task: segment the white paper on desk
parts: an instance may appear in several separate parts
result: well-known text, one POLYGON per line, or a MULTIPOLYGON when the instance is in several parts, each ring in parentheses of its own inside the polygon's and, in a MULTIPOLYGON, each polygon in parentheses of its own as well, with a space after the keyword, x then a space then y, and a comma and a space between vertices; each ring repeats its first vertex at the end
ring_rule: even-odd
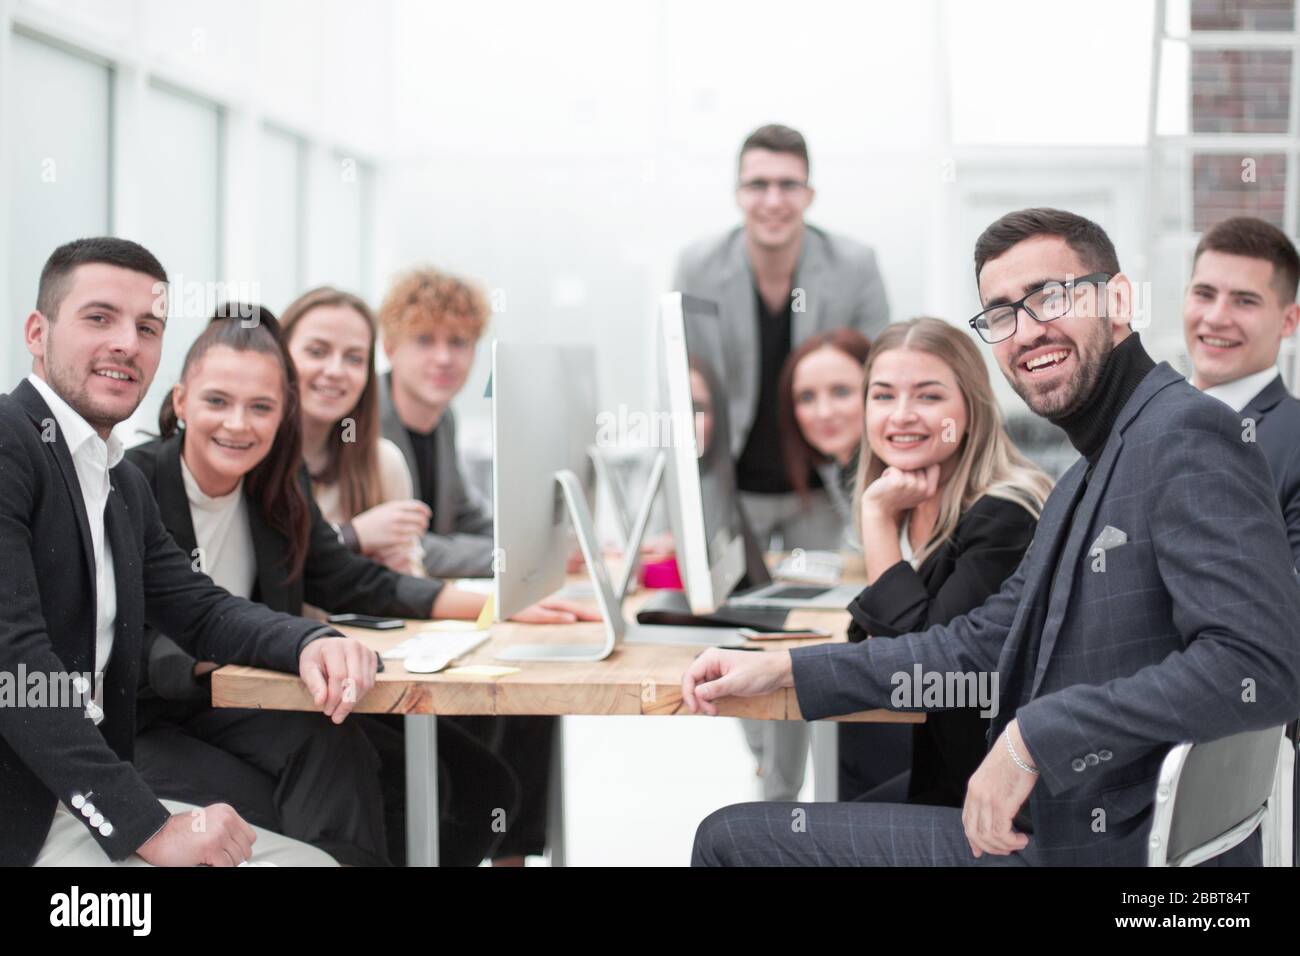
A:
POLYGON ((410 655, 416 654, 453 659, 468 653, 488 639, 490 631, 477 629, 472 627, 468 630, 445 630, 426 629, 416 635, 401 642, 381 655, 383 659, 400 660, 410 655))

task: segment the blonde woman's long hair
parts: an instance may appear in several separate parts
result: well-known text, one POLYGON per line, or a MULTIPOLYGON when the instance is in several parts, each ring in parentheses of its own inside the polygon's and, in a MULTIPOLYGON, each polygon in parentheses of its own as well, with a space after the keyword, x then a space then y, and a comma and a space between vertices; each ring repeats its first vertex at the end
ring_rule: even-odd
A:
MULTIPOLYGON (((967 428, 957 452, 957 464, 940 491, 939 511, 933 532, 914 558, 918 567, 952 535, 963 512, 985 494, 1020 504, 1037 519, 1053 486, 1048 475, 1022 455, 1003 429, 1002 415, 995 400, 984 359, 968 336, 945 321, 931 317, 919 317, 890 325, 873 341, 864 379, 863 415, 873 368, 880 355, 897 348, 929 353, 946 364, 952 371, 967 410, 967 428)), ((884 472, 886 464, 872 452, 865 426, 853 498, 853 520, 857 522, 864 489, 884 472)))

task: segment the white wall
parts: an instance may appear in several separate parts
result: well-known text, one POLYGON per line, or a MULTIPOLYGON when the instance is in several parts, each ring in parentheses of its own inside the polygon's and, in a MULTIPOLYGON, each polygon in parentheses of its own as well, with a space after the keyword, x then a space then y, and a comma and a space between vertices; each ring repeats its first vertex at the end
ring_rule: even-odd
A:
MULTIPOLYGON (((382 277, 415 261, 429 261, 478 279, 505 297, 506 310, 494 317, 492 333, 506 340, 594 342, 602 359, 601 407, 646 407, 650 340, 656 300, 668 287, 674 258, 685 242, 738 224, 733 197, 736 151, 747 132, 767 121, 799 127, 809 141, 817 197, 808 219, 872 243, 881 257, 894 314, 914 313, 925 299, 928 225, 934 216, 945 126, 936 1, 848 8, 840 4, 699 4, 641 0, 616 5, 589 3, 523 7, 496 2, 451 9, 398 2, 396 131, 401 152, 381 181, 376 266, 382 277), (468 42, 439 45, 437 58, 418 55, 431 38, 454 32, 468 42), (515 29, 494 28, 508 15, 515 29)), ((459 405, 468 441, 485 438, 487 406, 481 397, 487 362, 485 348, 459 405)))
MULTIPOLYGON (((649 347, 656 299, 668 287, 674 258, 687 241, 737 224, 733 198, 736 152, 746 132, 767 121, 800 128, 809 141, 817 197, 808 220, 869 242, 879 255, 894 318, 930 313, 961 323, 977 310, 969 266, 974 238, 997 214, 1023 206, 1055 203, 1099 216, 1130 261, 1141 253, 1145 207, 1141 141, 1146 130, 1152 3, 1101 0, 1095 15, 1110 23, 1108 71, 1030 71, 1046 37, 1068 30, 1078 5, 999 0, 973 5, 932 0, 904 3, 690 3, 678 0, 520 5, 501 0, 457 7, 398 0, 396 7, 394 157, 380 180, 375 275, 382 285, 396 269, 424 260, 477 278, 506 301, 490 333, 507 340, 593 342, 602 358, 601 406, 649 404, 649 347)), ((487 446, 486 352, 483 347, 470 385, 458 401, 466 444, 487 446)), ((994 373, 1009 410, 1024 407, 994 373)), ((1081 38, 1049 47, 1077 51, 1081 38)))

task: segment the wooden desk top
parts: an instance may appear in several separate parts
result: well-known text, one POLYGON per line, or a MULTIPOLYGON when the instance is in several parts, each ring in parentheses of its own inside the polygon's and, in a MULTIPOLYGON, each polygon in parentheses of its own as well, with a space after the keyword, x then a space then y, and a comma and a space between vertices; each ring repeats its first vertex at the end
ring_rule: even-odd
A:
MULTIPOLYGON (((493 625, 491 638, 452 666, 479 664, 518 667, 519 673, 488 679, 444 674, 409 674, 398 660, 387 660, 375 686, 355 709, 361 713, 473 715, 688 715, 680 693, 681 677, 701 647, 621 643, 605 661, 590 663, 497 662, 492 655, 503 648, 522 643, 603 644, 603 623, 543 626, 509 622, 493 625)), ((242 666, 224 666, 211 677, 213 706, 295 710, 314 710, 311 698, 298 676, 242 666)), ((762 697, 719 701, 718 706, 722 715, 763 719, 802 719, 794 689, 787 689, 762 697)), ((815 626, 832 632, 832 641, 843 642, 850 618, 845 611, 792 611, 786 626, 815 626)), ((346 627, 338 629, 381 652, 413 634, 427 621, 409 621, 404 629, 384 632, 346 627)), ((875 710, 833 719, 845 721, 914 723, 924 721, 924 715, 875 710)), ((752 641, 750 646, 781 649, 820 643, 823 639, 752 641)), ((642 591, 625 601, 625 615, 630 621, 651 592, 642 591)))

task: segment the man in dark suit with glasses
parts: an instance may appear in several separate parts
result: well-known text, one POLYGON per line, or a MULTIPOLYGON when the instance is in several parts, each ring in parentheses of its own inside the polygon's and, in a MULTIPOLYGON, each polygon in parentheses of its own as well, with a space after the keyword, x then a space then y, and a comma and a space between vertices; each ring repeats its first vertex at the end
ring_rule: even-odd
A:
MULTIPOLYGON (((1157 775, 1171 746, 1284 725, 1300 710, 1300 590, 1265 458, 1227 406, 1200 393, 1167 364, 1153 362, 1130 327, 1133 293, 1108 237, 1097 225, 1065 211, 1032 208, 1003 216, 982 234, 975 249, 976 277, 984 310, 970 323, 993 350, 1003 374, 1034 412, 1062 426, 1081 456, 1053 489, 1021 566, 985 605, 949 623, 890 640, 825 645, 761 654, 706 650, 683 678, 683 697, 690 710, 717 713, 717 700, 794 687, 805 720, 894 705, 895 689, 918 670, 953 685, 953 678, 997 678, 998 706, 991 720, 988 755, 970 780, 962 809, 888 804, 741 804, 714 812, 697 831, 693 860, 700 865, 1140 865, 1146 861, 1157 775)), ((1259 831, 1211 862, 1230 866, 1261 862, 1259 831)))

